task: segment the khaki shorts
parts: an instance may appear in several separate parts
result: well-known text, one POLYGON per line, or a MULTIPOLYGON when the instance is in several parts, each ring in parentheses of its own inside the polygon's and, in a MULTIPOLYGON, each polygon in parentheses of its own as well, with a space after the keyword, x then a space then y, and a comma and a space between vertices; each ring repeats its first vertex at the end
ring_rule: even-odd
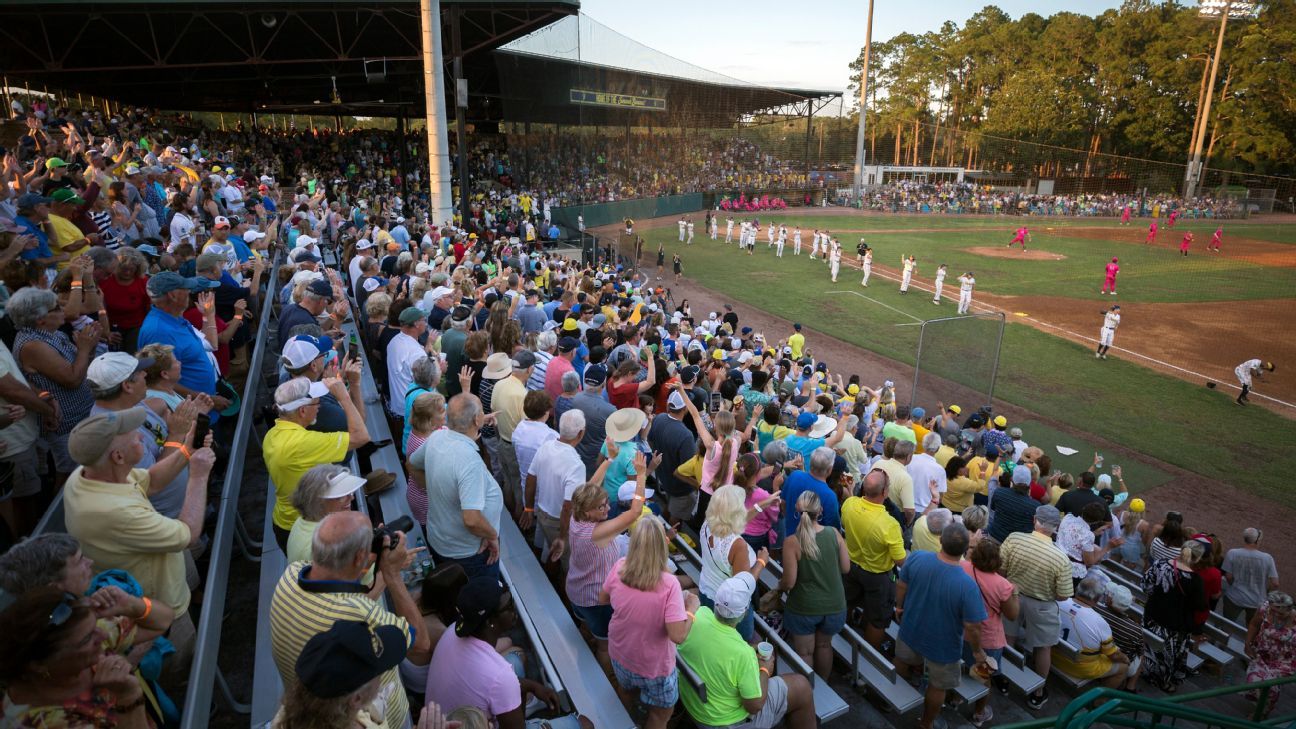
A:
POLYGON ((1020 597, 1020 614, 1017 623, 1017 633, 1019 646, 1024 650, 1032 650, 1036 648, 1053 647, 1059 642, 1061 629, 1058 604, 1054 601, 1041 601, 1023 594, 1020 597))
POLYGON ((5 478, 0 483, 0 501, 9 498, 23 498, 39 494, 43 484, 37 470, 37 454, 33 442, 33 446, 11 454, 0 460, 0 477, 5 478))
POLYGON ((960 685, 962 677, 962 664, 960 659, 950 663, 938 663, 923 657, 907 645, 903 640, 897 639, 895 646, 895 656, 898 661, 911 666, 924 666, 927 674, 930 686, 937 689, 946 690, 953 690, 960 685))
POLYGON ((788 710, 788 689, 784 680, 779 676, 774 676, 768 680, 766 688, 765 702, 760 712, 754 715, 749 716, 746 721, 721 727, 716 727, 697 723, 698 729, 772 729, 780 723, 786 715, 788 710))
POLYGON ((699 501, 699 491, 694 491, 688 494, 680 496, 668 496, 667 507, 668 516, 671 521, 689 521, 695 516, 699 501))

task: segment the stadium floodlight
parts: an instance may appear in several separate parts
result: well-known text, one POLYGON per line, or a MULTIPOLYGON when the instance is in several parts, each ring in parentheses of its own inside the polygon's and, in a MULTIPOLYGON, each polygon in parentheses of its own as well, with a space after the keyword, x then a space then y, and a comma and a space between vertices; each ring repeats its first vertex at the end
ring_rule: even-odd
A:
POLYGON ((1229 18, 1242 19, 1253 18, 1258 12, 1263 0, 1199 0, 1199 14, 1204 17, 1220 17, 1220 22, 1215 51, 1211 64, 1208 84, 1205 99, 1198 111, 1198 121, 1195 125, 1193 137, 1190 141, 1190 156, 1185 174, 1184 197, 1188 199, 1195 196, 1202 177, 1202 154, 1206 128, 1209 122, 1214 90, 1227 25, 1229 18))
POLYGON ((859 113, 854 167, 853 196, 853 203, 862 207, 863 180, 864 172, 866 132, 866 110, 868 86, 868 79, 871 49, 871 39, 874 8, 874 0, 869 0, 863 63, 861 68, 859 113))

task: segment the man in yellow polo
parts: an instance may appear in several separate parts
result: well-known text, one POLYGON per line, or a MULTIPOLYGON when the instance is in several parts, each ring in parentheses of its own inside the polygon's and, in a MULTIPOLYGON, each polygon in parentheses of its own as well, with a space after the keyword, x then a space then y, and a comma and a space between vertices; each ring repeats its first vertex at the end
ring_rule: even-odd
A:
POLYGON ((896 588, 892 570, 904 564, 906 556, 900 525, 887 511, 884 504, 888 493, 888 478, 885 472, 876 470, 867 474, 861 486, 861 495, 848 498, 842 506, 842 524, 852 565, 846 579, 846 594, 849 605, 864 609, 864 637, 876 648, 880 648, 894 613, 896 588))

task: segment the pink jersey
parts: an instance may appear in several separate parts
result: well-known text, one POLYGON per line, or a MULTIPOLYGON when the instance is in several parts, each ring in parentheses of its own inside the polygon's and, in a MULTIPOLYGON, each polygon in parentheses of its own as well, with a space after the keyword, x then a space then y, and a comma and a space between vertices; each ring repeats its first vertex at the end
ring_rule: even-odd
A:
POLYGON ((1191 234, 1185 234, 1182 239, 1180 246, 1181 250, 1188 250, 1191 242, 1192 238, 1191 234))
POLYGON ((1149 227, 1149 233, 1154 234, 1157 232, 1158 228, 1157 224, 1154 220, 1149 227))
POLYGON ((1017 229, 1013 242, 1017 242, 1024 241, 1027 234, 1027 229, 1024 227, 1017 229))
POLYGON ((1213 235, 1211 241, 1212 245, 1217 246, 1219 245, 1222 239, 1222 229, 1217 229, 1213 235))
POLYGON ((1130 208, 1127 206, 1123 208, 1122 215, 1122 222, 1128 222, 1130 218, 1131 214, 1130 208))
POLYGON ((1115 263, 1108 263, 1105 268, 1105 272, 1107 280, 1114 281, 1120 269, 1119 265, 1115 263))

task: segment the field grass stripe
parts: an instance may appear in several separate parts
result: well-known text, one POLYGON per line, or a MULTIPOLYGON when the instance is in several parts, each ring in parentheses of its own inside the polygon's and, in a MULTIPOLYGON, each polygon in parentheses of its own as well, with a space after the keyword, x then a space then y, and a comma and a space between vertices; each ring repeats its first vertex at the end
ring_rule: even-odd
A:
POLYGON ((879 305, 914 320, 918 325, 927 322, 925 320, 885 303, 855 291, 849 291, 832 290, 823 292, 826 294, 851 294, 879 305))

